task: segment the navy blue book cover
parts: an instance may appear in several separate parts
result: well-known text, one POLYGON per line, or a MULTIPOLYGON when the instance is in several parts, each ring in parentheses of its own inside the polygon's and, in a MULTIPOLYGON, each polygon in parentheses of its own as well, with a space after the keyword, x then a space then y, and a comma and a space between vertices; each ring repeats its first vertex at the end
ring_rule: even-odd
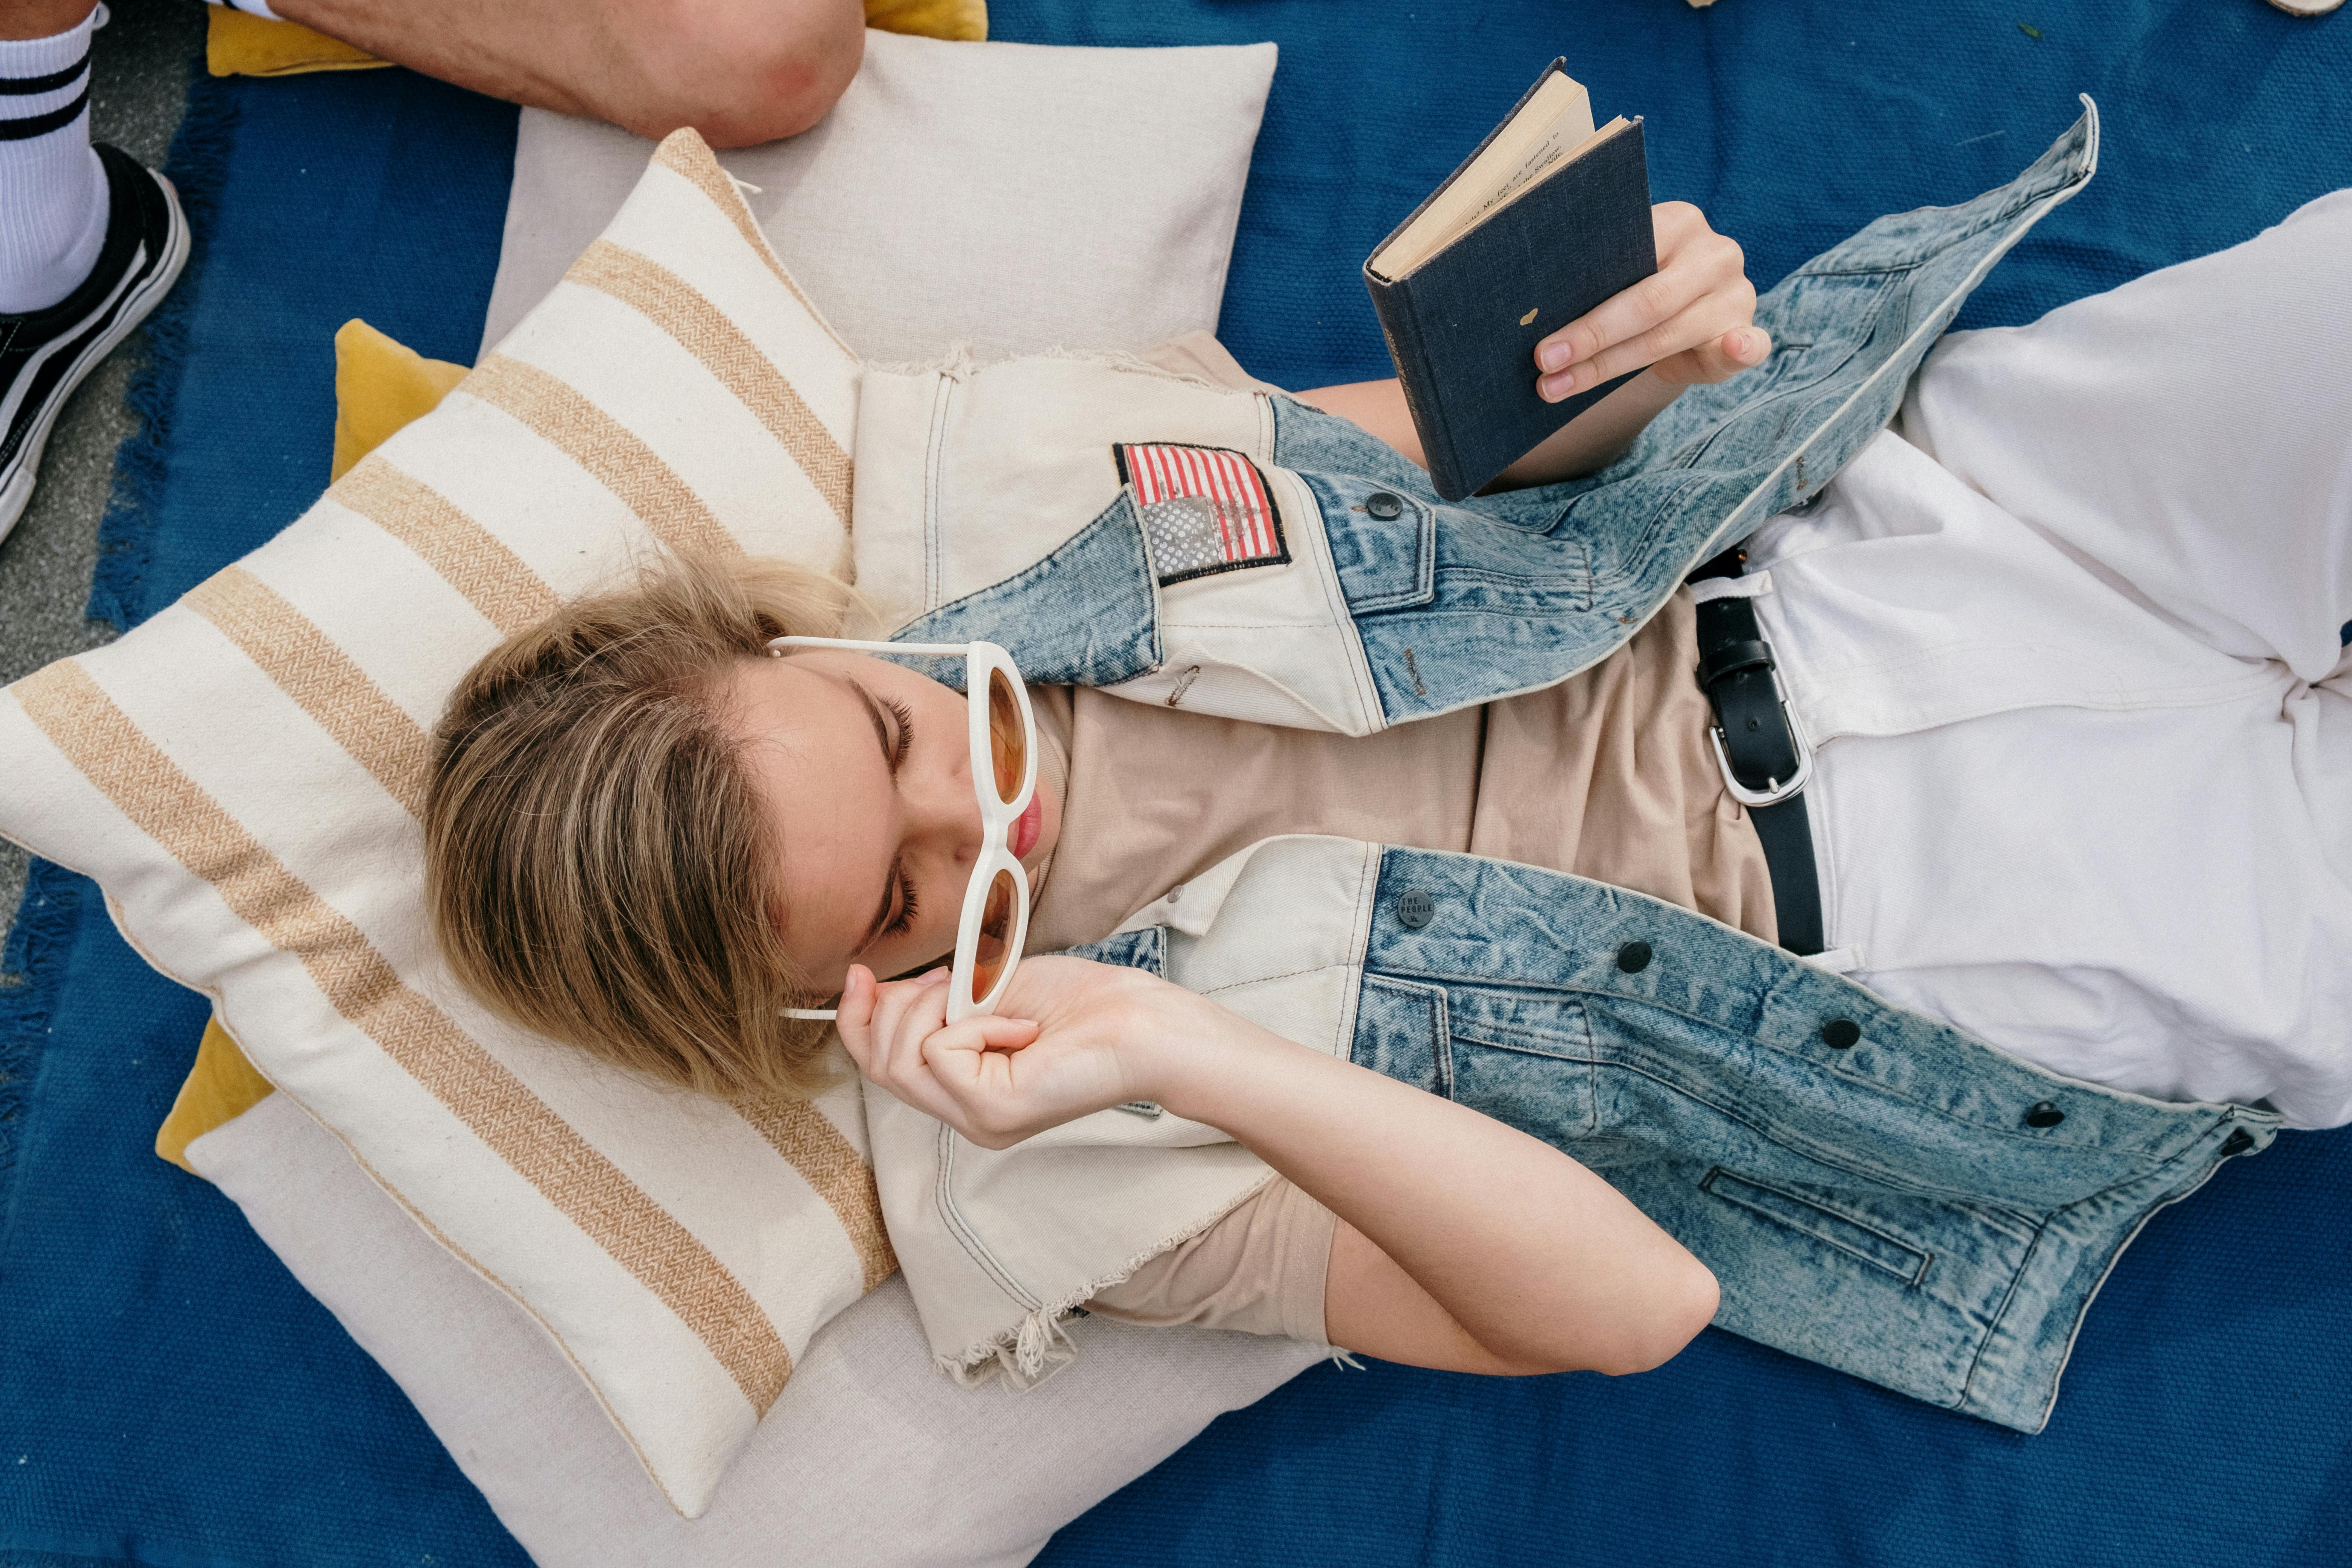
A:
MULTIPOLYGON (((1365 278, 1439 495, 1450 500, 1470 496, 1628 377, 1620 377, 1559 403, 1545 403, 1536 393, 1535 343, 1656 269, 1642 122, 1638 119, 1549 174, 1398 279, 1383 279, 1366 262, 1365 278)), ((1423 210, 1418 207, 1372 254, 1376 256, 1423 210)), ((1459 169, 1429 198, 1433 202, 1463 171, 1459 169)))

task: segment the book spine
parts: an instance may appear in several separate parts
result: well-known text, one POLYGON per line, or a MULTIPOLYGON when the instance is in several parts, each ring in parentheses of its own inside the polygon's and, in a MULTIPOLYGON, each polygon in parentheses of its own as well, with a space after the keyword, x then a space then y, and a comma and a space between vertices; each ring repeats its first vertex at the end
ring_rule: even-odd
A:
POLYGON ((1365 279, 1391 360, 1398 371, 1402 392, 1435 489, 1442 495, 1461 493, 1452 486, 1459 478, 1459 466, 1444 417, 1410 288, 1405 282, 1381 279, 1367 269, 1365 279))

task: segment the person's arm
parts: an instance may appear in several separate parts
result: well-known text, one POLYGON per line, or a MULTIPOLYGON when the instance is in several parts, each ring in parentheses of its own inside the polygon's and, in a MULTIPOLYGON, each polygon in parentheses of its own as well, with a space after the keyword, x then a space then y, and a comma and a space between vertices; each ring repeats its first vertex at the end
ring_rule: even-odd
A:
MULTIPOLYGON (((1712 230, 1698 207, 1672 202, 1653 208, 1659 271, 1540 341, 1533 351, 1538 395, 1555 403, 1634 370, 1642 373, 1591 407, 1503 472, 1491 489, 1525 488, 1594 473, 1622 455, 1647 424, 1692 384, 1719 382, 1764 361, 1770 350, 1769 335, 1751 324, 1757 293, 1744 274, 1744 256, 1737 243, 1712 230)), ((1297 394, 1299 401, 1358 425, 1424 468, 1427 463, 1397 380, 1333 385, 1297 394)))
POLYGON ((1003 1148, 1080 1114, 1140 1099, 1225 1131, 1339 1216, 1325 1302, 1328 1337, 1347 1348, 1415 1364, 1504 1374, 1587 1369, 1622 1374, 1668 1360, 1714 1316, 1717 1288, 1706 1268, 1601 1179, 1554 1148, 1482 1114, 1282 1038, 1195 994, 1144 973, 1065 958, 1024 962, 1003 1015, 944 1026, 945 989, 939 976, 877 986, 870 973, 853 967, 837 1021, 850 1051, 870 1080, 985 1147, 1003 1148))
POLYGON ((651 140, 689 125, 719 148, 751 145, 801 132, 824 117, 860 68, 865 40, 864 13, 858 0, 272 0, 277 15, 425 74, 508 101, 606 121, 651 140))

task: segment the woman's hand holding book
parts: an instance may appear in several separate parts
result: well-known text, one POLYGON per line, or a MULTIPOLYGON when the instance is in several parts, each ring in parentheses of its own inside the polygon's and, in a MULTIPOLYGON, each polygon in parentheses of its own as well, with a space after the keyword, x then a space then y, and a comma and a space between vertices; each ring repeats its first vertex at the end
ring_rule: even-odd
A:
POLYGON ((1769 334, 1751 324, 1758 293, 1744 272, 1744 254, 1737 242, 1714 231, 1699 207, 1674 201, 1652 208, 1659 270, 1539 341, 1535 349, 1538 395, 1555 403, 1629 372, 1644 369, 1671 388, 1719 382, 1764 361, 1771 347, 1769 334))

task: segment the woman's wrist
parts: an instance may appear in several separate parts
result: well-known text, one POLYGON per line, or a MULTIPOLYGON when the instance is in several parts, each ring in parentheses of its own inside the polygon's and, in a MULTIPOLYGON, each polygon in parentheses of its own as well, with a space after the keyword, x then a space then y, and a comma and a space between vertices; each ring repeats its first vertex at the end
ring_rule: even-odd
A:
POLYGON ((1173 1113, 1241 1136, 1250 1112, 1267 1109, 1268 1096, 1279 1094, 1279 1079, 1286 1069, 1296 1069, 1290 1057, 1317 1055, 1204 997, 1168 983, 1166 996, 1154 999, 1147 1022, 1130 1036, 1139 1049, 1136 1068, 1137 1081, 1149 1087, 1141 1095, 1173 1113))

